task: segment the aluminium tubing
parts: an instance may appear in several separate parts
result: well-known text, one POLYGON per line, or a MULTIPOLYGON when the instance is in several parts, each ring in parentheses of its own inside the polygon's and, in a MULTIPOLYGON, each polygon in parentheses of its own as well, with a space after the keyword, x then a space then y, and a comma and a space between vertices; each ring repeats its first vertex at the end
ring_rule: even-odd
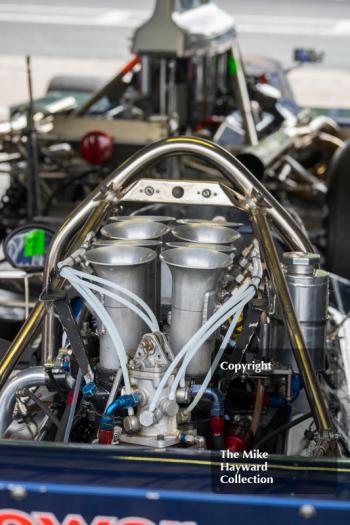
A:
POLYGON ((6 430, 10 424, 16 400, 16 393, 21 390, 35 386, 44 386, 49 381, 49 377, 44 367, 31 367, 31 368, 19 371, 7 381, 0 395, 0 438, 4 437, 6 430))
MULTIPOLYGON (((133 155, 112 173, 71 213, 56 234, 51 244, 44 271, 44 288, 48 288, 51 276, 57 264, 63 257, 68 241, 76 232, 88 215, 103 197, 107 187, 112 183, 114 191, 119 190, 147 168, 162 159, 181 155, 194 156, 206 161, 220 171, 234 189, 249 197, 254 189, 261 194, 269 206, 268 212, 277 228, 293 250, 307 252, 313 252, 314 250, 308 238, 296 222, 269 192, 260 181, 231 154, 223 148, 210 141, 194 137, 170 137, 147 146, 133 155)), ((43 358, 45 362, 53 359, 53 321, 53 317, 49 315, 45 332, 43 358)), ((94 228, 87 228, 89 231, 94 228)), ((76 249, 75 245, 71 250, 76 249)), ((107 203, 105 213, 108 208, 107 203)))
POLYGON ((253 189, 257 190, 271 207, 268 212, 276 226, 290 245, 292 249, 307 252, 313 249, 309 241, 296 222, 252 173, 240 163, 238 159, 223 148, 208 140, 195 137, 171 137, 154 143, 137 152, 107 177, 103 183, 73 210, 53 239, 46 262, 45 275, 45 286, 49 284, 50 275, 63 255, 62 250, 66 247, 66 242, 83 222, 89 213, 103 196, 106 186, 113 184, 115 190, 119 189, 153 164, 163 158, 184 155, 198 157, 212 165, 219 170, 233 187, 247 196, 251 195, 253 189))
POLYGON ((16 365, 23 351, 34 337, 44 317, 46 312, 44 303, 38 300, 34 307, 10 346, 7 350, 0 362, 0 388, 5 385, 6 380, 9 378, 12 370, 16 365))

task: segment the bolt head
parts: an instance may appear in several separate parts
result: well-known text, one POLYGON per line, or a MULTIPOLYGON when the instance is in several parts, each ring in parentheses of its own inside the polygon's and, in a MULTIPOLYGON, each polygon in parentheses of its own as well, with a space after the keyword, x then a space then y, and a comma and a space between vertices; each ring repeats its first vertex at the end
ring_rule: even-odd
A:
POLYGON ((300 507, 299 512, 300 516, 306 519, 308 519, 313 518, 316 514, 317 513, 316 509, 313 505, 307 504, 305 504, 300 507))
POLYGON ((154 344, 151 338, 146 338, 143 342, 144 349, 148 352, 152 352, 154 349, 154 344))
POLYGON ((140 428, 140 423, 138 417, 133 415, 131 415, 124 418, 123 423, 124 428, 127 433, 132 433, 137 432, 140 428))
POLYGON ((10 494, 12 499, 19 501, 25 500, 28 494, 26 488, 20 485, 15 485, 10 488, 10 494))
POLYGON ((167 416, 172 417, 176 416, 179 410, 179 407, 176 401, 174 400, 166 400, 162 407, 163 411, 167 416))
POLYGON ((145 427, 149 427, 153 425, 155 421, 154 414, 154 413, 148 410, 144 410, 140 415, 139 418, 141 425, 145 427))

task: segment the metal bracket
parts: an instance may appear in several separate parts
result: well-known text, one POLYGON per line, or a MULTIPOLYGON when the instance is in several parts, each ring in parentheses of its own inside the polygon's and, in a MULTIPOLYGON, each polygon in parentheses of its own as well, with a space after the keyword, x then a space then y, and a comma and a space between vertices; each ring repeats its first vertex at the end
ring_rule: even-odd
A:
POLYGON ((58 316, 63 328, 64 329, 71 344, 73 352, 76 358, 84 378, 87 383, 93 381, 94 375, 87 357, 84 343, 80 335, 79 328, 73 315, 70 306, 66 297, 56 300, 53 304, 54 309, 58 316))
POLYGON ((156 203, 161 203, 197 205, 223 206, 234 207, 228 193, 229 188, 217 182, 209 181, 203 181, 156 179, 141 179, 134 184, 126 188, 121 201, 156 203))

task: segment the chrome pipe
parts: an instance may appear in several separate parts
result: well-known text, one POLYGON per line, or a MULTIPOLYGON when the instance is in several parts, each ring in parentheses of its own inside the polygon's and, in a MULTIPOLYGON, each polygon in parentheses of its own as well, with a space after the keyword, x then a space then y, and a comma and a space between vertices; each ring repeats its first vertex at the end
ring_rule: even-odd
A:
POLYGON ((0 438, 4 437, 5 432, 10 424, 16 400, 16 393, 21 390, 35 386, 43 386, 48 382, 49 378, 44 367, 32 367, 21 371, 20 371, 8 380, 1 391, 0 398, 0 438))

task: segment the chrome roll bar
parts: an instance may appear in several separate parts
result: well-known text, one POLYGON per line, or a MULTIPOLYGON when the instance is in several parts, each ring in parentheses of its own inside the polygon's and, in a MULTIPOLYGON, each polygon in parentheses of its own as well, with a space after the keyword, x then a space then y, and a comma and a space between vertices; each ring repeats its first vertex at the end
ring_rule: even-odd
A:
MULTIPOLYGON (((233 191, 246 202, 255 194, 260 195, 260 202, 265 205, 267 216, 293 251, 314 252, 310 241, 297 223, 269 192, 259 180, 231 154, 221 147, 210 141, 195 137, 178 137, 165 139, 150 145, 137 152, 108 176, 103 183, 72 211, 57 232, 51 244, 46 260, 44 275, 44 290, 63 287, 63 281, 55 276, 55 269, 58 262, 81 245, 89 232, 94 231, 99 225, 111 207, 118 203, 121 190, 149 167, 166 158, 183 155, 196 157, 208 163, 220 172, 228 182, 233 191)), ((43 348, 43 363, 51 362, 54 357, 54 331, 55 319, 51 313, 47 312, 42 302, 39 300, 0 363, 0 387, 2 387, 23 352, 45 317, 43 348)))

